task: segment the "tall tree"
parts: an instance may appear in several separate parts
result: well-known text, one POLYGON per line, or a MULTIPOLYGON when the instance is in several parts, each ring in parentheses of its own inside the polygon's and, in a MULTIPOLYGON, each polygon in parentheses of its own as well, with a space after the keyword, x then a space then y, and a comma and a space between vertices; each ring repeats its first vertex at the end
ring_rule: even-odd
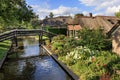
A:
POLYGON ((115 14, 116 17, 120 18, 120 9, 118 13, 117 11, 115 14))
POLYGON ((34 19, 35 13, 33 13, 32 8, 26 4, 25 0, 0 0, 0 27, 1 25, 3 29, 12 28, 18 28, 15 26, 19 26, 18 27, 22 25, 24 21, 24 23, 29 23, 30 22, 33 17, 34 19))
POLYGON ((76 13, 74 17, 77 18, 81 18, 79 17, 84 16, 84 14, 80 13, 77 14, 76 13))
POLYGON ((48 19, 48 16, 46 16, 45 19, 48 19))
POLYGON ((49 17, 52 18, 53 18, 54 14, 51 12, 50 11, 49 17))

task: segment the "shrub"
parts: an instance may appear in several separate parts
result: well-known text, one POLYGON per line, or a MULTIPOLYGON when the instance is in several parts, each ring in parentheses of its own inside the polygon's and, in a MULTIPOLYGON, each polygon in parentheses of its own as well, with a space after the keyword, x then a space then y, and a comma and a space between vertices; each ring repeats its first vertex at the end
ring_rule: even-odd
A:
POLYGON ((52 50, 57 50, 58 54, 62 56, 64 55, 63 48, 64 50, 65 39, 64 41, 65 35, 59 35, 52 38, 52 48, 53 46, 52 50))
POLYGON ((58 28, 48 28, 48 31, 56 34, 62 34, 66 35, 67 31, 67 29, 64 29, 60 28, 62 29, 58 28))
POLYGON ((50 44, 50 40, 45 40, 46 45, 49 46, 50 44))
POLYGON ((59 51, 63 49, 62 46, 60 46, 57 48, 59 51))
POLYGON ((52 40, 53 42, 59 40, 63 40, 65 37, 65 35, 59 35, 52 38, 52 40))
MULTIPOLYGON (((81 46, 86 46, 91 49, 98 50, 107 49, 108 45, 107 43, 106 45, 106 37, 100 29, 95 30, 91 30, 86 28, 84 29, 82 29, 82 30, 78 32, 78 36, 80 39, 79 43, 80 43, 81 46)), ((111 44, 109 40, 109 42, 109 47, 111 44)), ((108 49, 111 48, 110 46, 108 49)), ((107 42, 108 42, 108 41, 107 40, 107 42)))
POLYGON ((53 51, 56 50, 56 46, 52 46, 51 48, 53 51))

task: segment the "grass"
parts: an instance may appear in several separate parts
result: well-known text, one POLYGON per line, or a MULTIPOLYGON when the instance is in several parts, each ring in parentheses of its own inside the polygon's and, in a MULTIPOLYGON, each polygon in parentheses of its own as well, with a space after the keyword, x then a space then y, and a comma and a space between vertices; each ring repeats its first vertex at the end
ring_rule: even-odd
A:
POLYGON ((6 51, 7 53, 7 51, 10 46, 10 41, 7 40, 3 42, 0 42, 0 61, 2 59, 5 53, 6 51))

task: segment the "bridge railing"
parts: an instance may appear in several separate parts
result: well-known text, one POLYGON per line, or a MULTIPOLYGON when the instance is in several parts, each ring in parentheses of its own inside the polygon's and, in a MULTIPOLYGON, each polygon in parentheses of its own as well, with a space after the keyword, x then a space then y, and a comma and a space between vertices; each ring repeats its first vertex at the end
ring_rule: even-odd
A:
POLYGON ((49 34, 52 36, 56 36, 57 34, 50 32, 48 32, 44 30, 41 30, 44 32, 42 33, 49 34))
POLYGON ((20 36, 29 35, 38 35, 43 34, 41 35, 45 34, 49 37, 50 37, 56 36, 56 34, 42 30, 38 29, 32 29, 34 30, 30 29, 32 30, 20 29, 17 29, 13 30, 0 34, 0 42, 5 40, 10 39, 16 36, 20 36))
POLYGON ((0 34, 0 42, 5 40, 13 38, 15 35, 16 30, 11 30, 13 31, 10 31, 0 34))
POLYGON ((36 31, 30 30, 17 30, 16 32, 17 36, 21 36, 28 35, 35 35, 36 33, 36 31))

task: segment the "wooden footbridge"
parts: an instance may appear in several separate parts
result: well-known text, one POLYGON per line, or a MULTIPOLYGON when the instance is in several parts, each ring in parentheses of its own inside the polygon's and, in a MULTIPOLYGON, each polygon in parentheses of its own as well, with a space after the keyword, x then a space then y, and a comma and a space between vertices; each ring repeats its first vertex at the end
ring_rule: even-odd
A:
POLYGON ((13 30, 0 34, 0 42, 7 40, 11 40, 12 42, 11 46, 7 53, 6 52, 3 58, 1 62, 0 60, 0 69, 1 69, 4 63, 6 58, 8 55, 8 54, 13 46, 13 43, 16 44, 15 47, 18 47, 18 42, 17 37, 22 36, 39 36, 39 45, 41 45, 43 40, 42 37, 45 36, 46 36, 51 40, 53 36, 56 36, 56 34, 53 34, 53 33, 42 30, 35 29, 33 30, 24 30, 26 29, 22 30, 24 29, 17 30, 19 29, 14 29, 16 30, 13 30))
POLYGON ((42 36, 46 36, 51 40, 52 37, 57 35, 55 34, 53 34, 53 33, 42 30, 36 29, 31 30, 27 30, 23 29, 25 30, 21 29, 19 30, 17 29, 15 30, 13 30, 6 32, 2 34, 0 34, 0 42, 4 41, 5 40, 11 39, 12 40, 16 43, 16 47, 17 45, 17 37, 22 36, 34 36, 38 35, 39 37, 39 41, 41 44, 42 38, 42 36))

